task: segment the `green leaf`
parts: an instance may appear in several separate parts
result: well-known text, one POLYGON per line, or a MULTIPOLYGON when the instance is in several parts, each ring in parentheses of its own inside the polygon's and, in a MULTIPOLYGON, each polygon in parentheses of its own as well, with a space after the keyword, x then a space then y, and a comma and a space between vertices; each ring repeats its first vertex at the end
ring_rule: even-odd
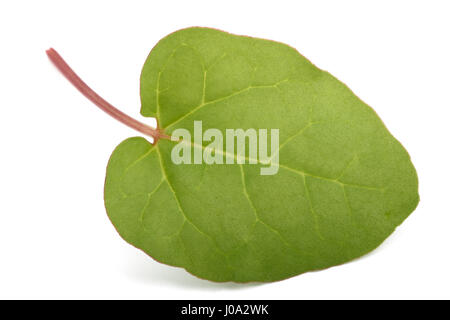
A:
MULTIPOLYGON (((161 40, 151 52, 144 66, 141 77, 142 116, 156 117, 161 130, 170 135, 176 128, 185 128, 192 132, 194 120, 202 120, 203 129, 216 128, 225 134, 227 128, 280 129, 279 170, 275 175, 260 175, 261 164, 173 164, 170 152, 177 142, 161 139, 154 145, 139 137, 127 139, 115 149, 108 164, 105 188, 105 203, 111 221, 125 240, 163 263, 184 268, 195 276, 215 281, 275 281, 310 271, 341 264, 361 256, 378 247, 415 208, 419 201, 417 175, 407 152, 389 132, 374 111, 357 97, 342 83, 328 73, 317 68, 290 46, 276 42, 240 36, 205 28, 190 28, 175 32, 161 40)), ((191 143, 191 149, 204 148, 207 143, 200 145, 191 143)))

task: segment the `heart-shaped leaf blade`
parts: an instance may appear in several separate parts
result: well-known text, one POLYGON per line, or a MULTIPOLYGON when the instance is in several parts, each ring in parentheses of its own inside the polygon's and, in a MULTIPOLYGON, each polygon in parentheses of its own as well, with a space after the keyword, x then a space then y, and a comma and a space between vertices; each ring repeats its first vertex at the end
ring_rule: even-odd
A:
MULTIPOLYGON (((199 277, 215 281, 275 281, 310 271, 341 264, 363 255, 377 247, 416 207, 419 199, 417 175, 406 151, 388 131, 374 111, 357 97, 342 83, 328 73, 317 68, 290 46, 276 42, 234 35, 206 28, 189 28, 174 33, 161 40, 151 52, 144 66, 141 78, 142 115, 156 117, 160 128, 169 136, 182 127, 193 133, 187 149, 203 154, 209 141, 194 142, 194 121, 201 121, 203 131, 214 128, 226 135, 226 129, 279 129, 279 147, 270 154, 279 153, 279 164, 274 164, 277 174, 261 175, 261 168, 267 167, 267 163, 221 164, 175 164, 170 156, 178 142, 160 139, 153 145, 143 138, 130 138, 121 143, 113 153, 108 165, 105 189, 105 202, 109 217, 123 238, 162 263, 180 267, 199 277)), ((224 158, 236 158, 237 154, 225 152, 219 155, 224 158)))

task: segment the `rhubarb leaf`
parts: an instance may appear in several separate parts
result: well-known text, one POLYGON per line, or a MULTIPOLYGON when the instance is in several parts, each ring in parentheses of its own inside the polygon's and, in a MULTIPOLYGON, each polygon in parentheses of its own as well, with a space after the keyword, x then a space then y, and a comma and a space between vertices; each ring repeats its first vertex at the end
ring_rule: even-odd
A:
MULTIPOLYGON (((215 281, 276 281, 303 273, 344 263, 368 253, 382 243, 415 208, 419 201, 417 175, 407 152, 389 132, 374 111, 351 92, 345 85, 328 73, 317 68, 294 49, 282 43, 236 35, 205 28, 188 28, 171 34, 160 41, 153 49, 144 65, 141 77, 141 115, 156 118, 161 129, 170 136, 176 128, 184 128, 193 133, 194 121, 202 121, 203 130, 216 127, 225 136, 225 129, 279 129, 279 171, 273 175, 261 175, 260 170, 265 164, 174 164, 171 158, 171 150, 178 142, 160 139, 153 145, 144 138, 136 137, 125 140, 114 151, 108 164, 105 188, 105 204, 110 219, 122 237, 128 242, 162 263, 183 268, 198 277, 215 281)), ((198 144, 187 140, 193 153, 209 143, 198 144)))

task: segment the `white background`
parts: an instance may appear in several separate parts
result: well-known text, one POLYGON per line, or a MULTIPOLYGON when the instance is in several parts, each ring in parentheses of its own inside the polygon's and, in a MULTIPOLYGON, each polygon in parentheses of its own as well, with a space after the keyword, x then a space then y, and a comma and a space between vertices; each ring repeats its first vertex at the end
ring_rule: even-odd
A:
POLYGON ((450 207, 449 203, 450 69, 450 5, 448 1, 183 1, 79 1, 1 1, 0 9, 0 298, 78 298, 209 299, 422 298, 450 298, 450 207), (107 218, 102 200, 105 168, 113 148, 123 140, 138 134, 104 114, 77 92, 50 64, 44 52, 50 47, 56 48, 86 82, 113 104, 132 116, 153 124, 139 115, 139 75, 146 56, 159 39, 172 32, 190 26, 214 27, 234 33, 277 40, 292 45, 319 67, 332 73, 345 83, 360 97, 375 109, 390 130, 408 150, 419 174, 421 201, 418 208, 379 249, 357 261, 323 271, 304 274, 281 282, 257 285, 219 284, 197 279, 182 270, 159 264, 121 239, 107 218))

